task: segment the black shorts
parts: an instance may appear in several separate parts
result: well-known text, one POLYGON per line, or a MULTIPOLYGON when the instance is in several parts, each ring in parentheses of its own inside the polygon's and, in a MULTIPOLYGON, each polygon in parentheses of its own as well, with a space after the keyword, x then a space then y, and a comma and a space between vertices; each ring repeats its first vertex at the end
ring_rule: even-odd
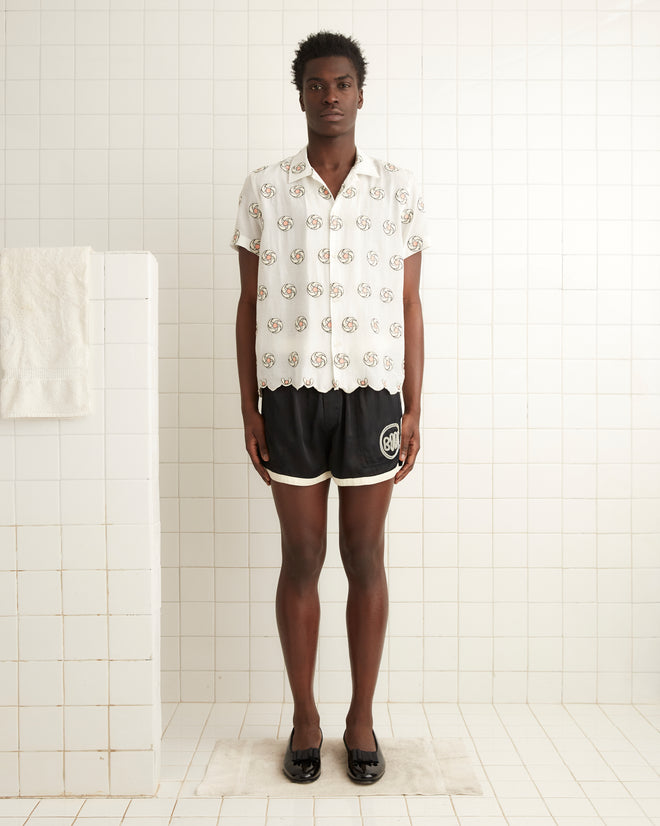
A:
POLYGON ((339 486, 374 484, 393 477, 398 470, 402 408, 400 393, 392 394, 386 389, 378 391, 368 387, 361 387, 349 393, 339 390, 320 392, 312 388, 283 386, 274 390, 262 389, 262 411, 270 460, 264 464, 273 480, 295 485, 311 485, 332 477, 339 486))

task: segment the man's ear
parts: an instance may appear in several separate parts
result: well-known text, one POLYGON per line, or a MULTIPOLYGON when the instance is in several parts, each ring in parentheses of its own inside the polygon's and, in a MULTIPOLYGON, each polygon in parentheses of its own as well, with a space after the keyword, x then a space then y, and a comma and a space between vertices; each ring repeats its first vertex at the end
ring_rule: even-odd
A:
POLYGON ((359 92, 357 108, 359 109, 362 108, 363 104, 363 90, 361 89, 360 88, 359 92))
POLYGON ((305 111, 302 92, 300 92, 299 95, 299 101, 300 107, 303 112, 305 111))

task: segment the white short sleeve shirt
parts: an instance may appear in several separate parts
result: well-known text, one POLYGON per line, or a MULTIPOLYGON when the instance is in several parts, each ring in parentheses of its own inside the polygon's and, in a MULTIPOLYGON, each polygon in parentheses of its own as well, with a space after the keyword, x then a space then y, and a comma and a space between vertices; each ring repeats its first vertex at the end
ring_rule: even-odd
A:
POLYGON ((427 247, 423 199, 411 172, 370 157, 358 149, 355 163, 335 199, 308 160, 305 147, 296 155, 248 174, 240 198, 232 247, 241 246, 259 255, 256 348, 258 387, 274 389, 280 386, 313 387, 323 392, 333 389, 350 391, 365 386, 397 393, 404 384, 403 259, 427 247))

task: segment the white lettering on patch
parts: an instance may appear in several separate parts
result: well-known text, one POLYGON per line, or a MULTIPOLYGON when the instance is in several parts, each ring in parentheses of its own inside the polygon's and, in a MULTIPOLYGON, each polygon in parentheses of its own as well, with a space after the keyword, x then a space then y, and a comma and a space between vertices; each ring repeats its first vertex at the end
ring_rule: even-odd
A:
POLYGON ((386 458, 391 459, 395 458, 399 452, 400 442, 400 431, 399 424, 395 422, 386 426, 382 431, 380 435, 380 448, 381 452, 386 458))

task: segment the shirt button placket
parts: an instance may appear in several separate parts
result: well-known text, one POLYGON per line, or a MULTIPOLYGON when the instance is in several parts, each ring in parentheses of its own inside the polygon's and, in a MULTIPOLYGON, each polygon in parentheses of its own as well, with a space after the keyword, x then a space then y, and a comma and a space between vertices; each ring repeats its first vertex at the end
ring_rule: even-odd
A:
MULTIPOLYGON (((330 355, 333 380, 339 381, 338 370, 335 364, 335 356, 342 351, 341 332, 341 320, 340 313, 337 308, 340 299, 331 297, 329 290, 329 312, 331 320, 331 342, 330 355)), ((338 281, 338 268, 341 266, 338 259, 338 252, 341 247, 342 237, 344 231, 343 227, 337 230, 329 230, 329 248, 330 252, 329 271, 329 281, 330 285, 338 281)), ((340 217, 340 198, 344 188, 344 183, 330 209, 330 220, 334 217, 340 217)))

